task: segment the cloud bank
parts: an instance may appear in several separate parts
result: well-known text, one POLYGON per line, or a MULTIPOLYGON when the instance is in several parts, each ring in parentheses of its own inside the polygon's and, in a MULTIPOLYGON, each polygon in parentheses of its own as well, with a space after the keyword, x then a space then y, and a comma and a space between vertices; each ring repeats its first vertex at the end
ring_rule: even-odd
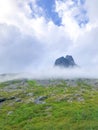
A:
MULTIPOLYGON (((61 72, 58 70, 52 69, 55 59, 61 56, 66 56, 64 55, 69 54, 73 56, 77 64, 83 69, 80 70, 72 71, 70 72, 66 70, 65 75, 72 73, 79 75, 84 75, 84 71, 87 71, 96 76, 97 67, 98 63, 98 21, 97 14, 98 10, 97 6, 98 4, 98 0, 55 0, 52 2, 48 0, 48 4, 42 0, 41 1, 37 0, 23 0, 25 1, 17 0, 4 0, 0 2, 0 73, 24 72, 33 72, 36 77, 42 73, 46 75, 47 70, 50 70, 51 74, 50 75, 54 74, 55 72, 57 76, 61 72)), ((64 75, 62 69, 61 75, 64 75)), ((90 75, 85 72, 87 76, 90 75)))

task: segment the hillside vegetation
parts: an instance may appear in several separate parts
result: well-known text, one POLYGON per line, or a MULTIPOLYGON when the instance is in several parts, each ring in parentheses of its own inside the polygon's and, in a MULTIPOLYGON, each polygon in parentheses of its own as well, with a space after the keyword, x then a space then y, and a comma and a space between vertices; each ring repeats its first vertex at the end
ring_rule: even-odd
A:
POLYGON ((21 79, 23 80, 16 80, 0 83, 0 130, 98 130, 98 80, 93 81, 89 80, 54 80, 40 81, 42 80, 37 81, 31 80, 21 79))

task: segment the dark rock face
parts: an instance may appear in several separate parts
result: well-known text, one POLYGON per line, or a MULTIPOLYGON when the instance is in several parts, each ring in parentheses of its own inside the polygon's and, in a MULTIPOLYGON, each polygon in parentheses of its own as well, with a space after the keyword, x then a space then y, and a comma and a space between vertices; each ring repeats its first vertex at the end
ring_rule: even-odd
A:
POLYGON ((76 65, 72 56, 70 55, 66 55, 65 59, 64 57, 59 57, 61 58, 56 59, 55 64, 55 66, 67 68, 68 67, 75 67, 76 65))

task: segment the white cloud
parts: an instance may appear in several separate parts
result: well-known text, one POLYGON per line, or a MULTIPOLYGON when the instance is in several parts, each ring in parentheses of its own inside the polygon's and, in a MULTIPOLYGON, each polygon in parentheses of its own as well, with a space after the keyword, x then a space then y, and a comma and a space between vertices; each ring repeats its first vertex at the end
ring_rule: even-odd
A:
POLYGON ((81 29, 80 29, 79 25, 78 25, 76 20, 74 18, 75 15, 79 14, 80 8, 80 6, 73 6, 74 4, 75 3, 71 0, 64 1, 56 0, 56 10, 61 18, 62 18, 62 23, 64 27, 65 32, 68 33, 69 37, 74 41, 76 41, 77 37, 81 34, 83 30, 81 29))
POLYGON ((4 1, 0 1, 0 68, 0 73, 7 72, 23 71, 31 69, 48 67, 53 65, 56 58, 60 56, 68 54, 72 54, 76 61, 80 66, 87 67, 97 66, 98 62, 98 47, 97 49, 98 43, 98 37, 97 39, 98 30, 97 5, 97 0, 93 1, 94 0, 87 0, 86 5, 82 8, 87 8, 88 15, 90 20, 88 24, 83 28, 80 28, 74 18, 75 14, 79 13, 81 6, 79 5, 72 8, 71 7, 73 6, 73 2, 70 0, 66 2, 58 0, 56 0, 56 6, 55 4, 56 10, 55 8, 56 11, 62 19, 62 26, 58 26, 56 25, 51 21, 47 21, 44 16, 44 11, 40 6, 39 8, 35 0, 23 0, 25 1, 17 0, 2 0, 4 1), (31 2, 32 8, 32 10, 29 5, 31 2))
POLYGON ((97 15, 98 9, 97 4, 98 6, 98 0, 86 0, 86 7, 88 11, 88 13, 90 20, 91 25, 98 26, 98 19, 97 15))
POLYGON ((0 34, 1 32, 0 39, 0 68, 0 72, 11 72, 20 71, 24 71, 26 67, 30 65, 32 62, 33 66, 36 66, 37 64, 43 56, 44 54, 44 49, 42 45, 40 45, 40 41, 39 41, 35 38, 24 34, 20 32, 20 31, 17 27, 13 26, 9 26, 5 24, 3 25, 4 24, 0 25, 0 34))

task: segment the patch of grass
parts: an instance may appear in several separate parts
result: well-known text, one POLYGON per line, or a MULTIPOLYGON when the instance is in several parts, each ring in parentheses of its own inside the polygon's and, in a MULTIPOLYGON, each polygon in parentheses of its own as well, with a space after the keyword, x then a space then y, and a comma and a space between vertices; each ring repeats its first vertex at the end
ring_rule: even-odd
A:
MULTIPOLYGON (((13 91, 8 91, 4 89, 8 84, 4 83, 0 85, 0 93, 0 97, 6 97, 7 99, 13 96, 16 98, 14 99, 4 101, 6 102, 0 103, 0 130, 98 130, 98 89, 93 89, 93 87, 86 84, 82 82, 78 82, 76 86, 67 86, 66 82, 65 81, 61 81, 61 83, 52 85, 50 85, 47 87, 41 85, 37 85, 37 83, 33 80, 28 80, 30 81, 26 81, 27 87, 18 88, 13 91), (45 102, 43 103, 36 104, 35 99, 40 98, 38 97, 43 97, 45 96, 48 98, 42 100, 45 102), (21 99, 20 103, 16 101, 17 98, 21 99)), ((15 84, 17 82, 10 82, 11 84, 15 84)))

